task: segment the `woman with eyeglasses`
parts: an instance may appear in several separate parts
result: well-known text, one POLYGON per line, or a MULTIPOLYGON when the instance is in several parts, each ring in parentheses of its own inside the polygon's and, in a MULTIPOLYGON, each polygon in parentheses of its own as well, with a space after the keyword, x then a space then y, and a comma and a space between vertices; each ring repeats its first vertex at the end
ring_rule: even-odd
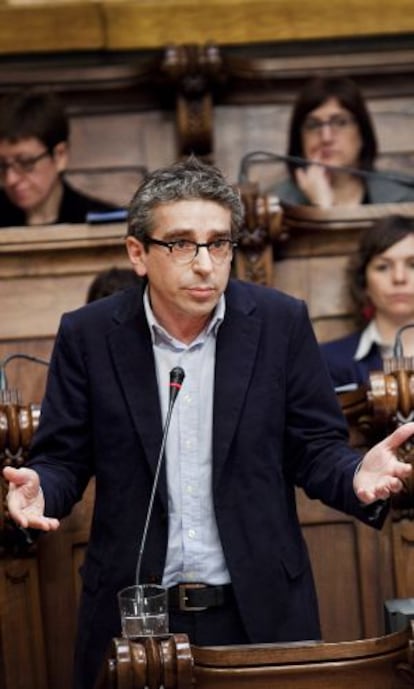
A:
POLYGON ((361 204, 414 201, 414 188, 374 173, 374 165, 377 154, 377 142, 373 124, 363 98, 356 84, 351 79, 342 77, 316 78, 307 81, 294 106, 291 118, 287 155, 304 159, 310 163, 299 165, 292 162, 288 163, 290 178, 284 181, 275 189, 283 203, 313 205, 324 208, 336 206, 357 206, 361 204), (360 175, 352 170, 367 171, 367 176, 360 175))
POLYGON ((354 304, 355 321, 358 329, 350 335, 321 345, 322 352, 326 361, 335 387, 346 386, 350 384, 361 385, 367 382, 371 371, 383 369, 383 358, 392 357, 402 347, 404 356, 414 356, 414 218, 397 215, 392 215, 379 220, 362 235, 357 252, 351 257, 348 269, 348 279, 350 295, 354 304))
POLYGON ((56 97, 51 94, 27 91, 9 94, 0 101, 0 203, 0 227, 65 223, 85 223, 88 212, 105 212, 115 209, 112 205, 90 197, 71 187, 64 179, 63 175, 68 163, 68 149, 69 127, 63 107, 56 97))

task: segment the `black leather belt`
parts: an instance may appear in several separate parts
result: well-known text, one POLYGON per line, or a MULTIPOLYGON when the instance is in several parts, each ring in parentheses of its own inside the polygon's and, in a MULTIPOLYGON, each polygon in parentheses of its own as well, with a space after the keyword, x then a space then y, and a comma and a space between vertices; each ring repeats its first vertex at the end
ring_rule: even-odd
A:
POLYGON ((181 583, 168 589, 168 595, 169 609, 173 611, 178 610, 184 612, 192 612, 203 611, 211 607, 217 607, 222 606, 231 601, 233 597, 233 589, 231 584, 223 585, 209 585, 198 583, 181 583))

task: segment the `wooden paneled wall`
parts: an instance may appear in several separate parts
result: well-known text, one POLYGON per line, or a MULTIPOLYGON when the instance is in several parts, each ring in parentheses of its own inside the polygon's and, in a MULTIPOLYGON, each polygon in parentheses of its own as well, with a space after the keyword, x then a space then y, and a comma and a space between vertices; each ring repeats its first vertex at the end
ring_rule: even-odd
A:
MULTIPOLYGON (((78 168, 117 166, 154 169, 183 155, 183 139, 199 145, 236 183, 242 155, 256 149, 284 153, 289 110, 299 87, 308 76, 318 73, 350 74, 358 80, 373 112, 386 164, 409 166, 414 148, 414 40, 409 36, 393 38, 392 33, 386 38, 336 40, 335 45, 303 35, 300 43, 220 47, 217 72, 207 75, 192 53, 183 52, 183 73, 178 75, 165 67, 169 52, 164 44, 150 50, 101 55, 92 41, 90 53, 21 56, 0 60, 0 94, 21 86, 55 90, 63 98, 72 122, 71 167, 78 168), (177 116, 201 113, 194 131, 182 133, 177 116)), ((3 650, 0 677, 7 689, 69 689, 78 582, 77 570, 87 538, 94 485, 60 531, 43 539, 36 553, 22 560, 8 555, 0 560, 0 642, 3 650), (26 637, 19 636, 15 629, 16 618, 31 626, 26 637), (55 627, 56 610, 65 626, 55 627)), ((125 226, 0 229, 0 359, 14 350, 49 357, 61 312, 83 304, 90 281, 97 271, 114 265, 127 266, 122 237, 125 226)), ((382 603, 386 597, 414 595, 413 583, 402 566, 412 560, 412 522, 403 519, 394 530, 391 521, 381 535, 298 494, 300 515, 313 560, 321 606, 324 636, 328 640, 345 640, 382 632, 382 603), (406 553, 396 573, 392 549, 403 543, 406 553)), ((340 331, 350 328, 344 283, 339 279, 355 240, 356 234, 328 252, 319 249, 315 237, 301 240, 311 250, 306 252, 292 238, 286 250, 276 246, 272 284, 308 300, 319 338, 324 340, 334 332, 326 319, 334 317, 340 331)), ((41 402, 46 370, 29 362, 16 361, 8 366, 9 384, 22 389, 24 402, 41 402)), ((264 187, 284 170, 251 169, 264 187)), ((124 13, 115 16, 116 3, 111 4, 114 32, 124 21, 124 13)), ((250 13, 256 4, 239 1, 232 4, 250 13)), ((363 5, 370 8, 379 22, 378 3, 364 1, 363 5)), ((403 3, 408 29, 412 14, 411 4, 403 3)), ((258 3, 268 9, 276 10, 276 3, 258 3)), ((75 8, 72 4, 66 8, 67 18, 75 8)), ((351 22, 349 4, 344 15, 351 22)), ((87 11, 96 13, 98 2, 87 11)), ((130 5, 128 11, 136 15, 137 9, 130 5)), ((202 3, 211 11, 213 3, 202 3)), ((0 46, 5 30, 0 29, 0 46)))
MULTIPOLYGON (((206 43, 199 46, 161 46, 145 51, 96 52, 25 56, 0 56, 0 94, 19 88, 51 89, 64 99, 72 125, 71 166, 93 168, 105 166, 141 166, 151 169, 169 163, 190 151, 207 155, 219 165, 231 180, 237 180, 242 156, 252 151, 263 150, 281 154, 285 153, 287 125, 292 104, 300 87, 308 77, 318 74, 350 75, 357 81, 368 102, 377 129, 381 152, 380 167, 412 168, 414 157, 413 127, 414 113, 414 36, 385 36, 366 38, 339 38, 334 41, 312 41, 235 45, 206 43)), ((284 165, 272 166, 262 182, 266 184, 285 173, 284 165)), ((133 184, 129 183, 125 194, 130 195, 133 184)), ((252 167, 252 180, 259 174, 252 167)))

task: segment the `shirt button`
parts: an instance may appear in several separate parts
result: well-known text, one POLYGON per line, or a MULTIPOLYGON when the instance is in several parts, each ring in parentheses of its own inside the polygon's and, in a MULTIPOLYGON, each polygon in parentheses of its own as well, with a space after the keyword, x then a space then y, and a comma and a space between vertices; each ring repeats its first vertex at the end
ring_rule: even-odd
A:
POLYGON ((188 533, 188 537, 191 539, 194 539, 196 535, 196 531, 193 529, 189 529, 188 533))

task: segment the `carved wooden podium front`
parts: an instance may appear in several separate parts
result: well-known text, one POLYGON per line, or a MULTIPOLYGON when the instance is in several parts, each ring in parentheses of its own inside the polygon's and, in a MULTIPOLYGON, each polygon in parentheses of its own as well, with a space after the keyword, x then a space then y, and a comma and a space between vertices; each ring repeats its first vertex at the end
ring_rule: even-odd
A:
POLYGON ((240 689, 244 687, 248 689, 348 689, 351 684, 357 689, 406 689, 414 686, 414 662, 413 629, 403 631, 377 638, 330 644, 319 642, 217 647, 190 646, 186 635, 172 635, 167 639, 149 638, 145 640, 131 641, 124 639, 114 639, 101 677, 95 689, 240 689))

